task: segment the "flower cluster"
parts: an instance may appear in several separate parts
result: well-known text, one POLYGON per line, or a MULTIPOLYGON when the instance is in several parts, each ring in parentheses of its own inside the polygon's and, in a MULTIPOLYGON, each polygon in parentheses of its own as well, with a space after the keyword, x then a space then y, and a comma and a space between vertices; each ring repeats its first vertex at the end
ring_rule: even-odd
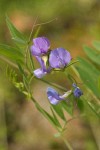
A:
POLYGON ((34 45, 31 46, 31 51, 32 55, 34 55, 40 64, 41 68, 37 69, 33 72, 34 74, 34 76, 38 77, 36 78, 41 78, 48 73, 49 73, 53 70, 51 69, 57 68, 62 69, 66 67, 70 62, 71 60, 71 56, 69 52, 63 48, 59 48, 52 50, 50 50, 50 44, 49 40, 45 37, 40 37, 33 39, 33 41, 34 45), (47 58, 46 63, 43 58, 45 56, 47 56, 47 58), (48 63, 48 67, 47 65, 48 63))
MULTIPOLYGON (((35 77, 40 78, 41 78, 46 75, 46 74, 51 72, 52 70, 57 68, 60 69, 64 69, 70 62, 72 58, 71 57, 70 53, 66 50, 63 48, 57 48, 53 50, 50 50, 50 44, 49 40, 45 37, 40 37, 33 39, 33 45, 31 47, 31 51, 32 55, 36 57, 37 60, 40 64, 41 68, 39 68, 33 71, 35 77), (45 58, 47 59, 44 59, 45 58)), ((52 88, 49 87, 47 90, 47 95, 49 100, 51 104, 55 105, 64 100, 66 100, 66 98, 72 94, 75 96, 73 97, 79 98, 82 94, 83 96, 83 93, 79 87, 78 87, 74 82, 72 86, 73 88, 73 89, 66 92, 62 95, 60 95, 57 91, 52 88)))
POLYGON ((49 100, 51 104, 55 105, 64 100, 66 100, 66 98, 72 94, 77 98, 79 98, 82 94, 83 96, 83 93, 79 87, 77 87, 77 86, 75 83, 72 85, 74 89, 72 90, 67 91, 67 92, 62 95, 60 95, 57 91, 52 88, 49 87, 47 90, 47 95, 49 100))

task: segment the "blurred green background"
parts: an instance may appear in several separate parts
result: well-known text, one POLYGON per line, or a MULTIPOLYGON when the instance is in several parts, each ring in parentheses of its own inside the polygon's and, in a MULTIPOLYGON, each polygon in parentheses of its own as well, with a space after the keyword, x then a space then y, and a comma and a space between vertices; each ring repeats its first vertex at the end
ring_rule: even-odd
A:
MULTIPOLYGON (((41 26, 39 36, 45 36, 49 38, 51 42, 51 48, 59 47, 63 47, 70 51, 73 58, 75 58, 80 55, 80 56, 85 57, 82 47, 84 44, 91 45, 93 40, 100 40, 100 0, 52 0, 46 1, 48 0, 9 0, 0 0, 0 43, 12 44, 7 26, 5 22, 5 15, 7 14, 10 18, 16 27, 27 36, 29 36, 34 22, 37 17, 37 23, 41 23, 50 21, 54 19, 52 22, 41 26)), ((66 147, 60 139, 56 139, 52 136, 56 132, 46 119, 44 119, 41 115, 36 109, 31 101, 27 101, 25 97, 9 82, 5 73, 6 67, 6 63, 0 61, 0 150, 62 150, 66 150, 66 147)), ((81 119, 76 120, 71 122, 68 126, 68 128, 65 134, 66 138, 70 141, 75 150, 94 150, 98 149, 98 144, 99 130, 97 120, 92 123, 92 125, 88 123, 89 121, 81 119)), ((33 93, 35 98, 40 102, 42 106, 48 109, 48 101, 46 97, 46 89, 48 85, 38 81, 34 80, 33 83, 33 93)), ((61 78, 63 73, 60 73, 45 77, 49 80, 59 84, 64 87, 68 86, 66 77, 61 78)), ((75 111, 76 115, 79 112, 75 111)), ((67 116, 68 118, 71 116, 67 116)))

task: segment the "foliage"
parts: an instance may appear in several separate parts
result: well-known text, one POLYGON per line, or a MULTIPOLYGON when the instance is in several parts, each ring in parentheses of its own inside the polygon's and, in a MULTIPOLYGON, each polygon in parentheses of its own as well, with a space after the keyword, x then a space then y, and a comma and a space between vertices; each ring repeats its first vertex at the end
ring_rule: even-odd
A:
MULTIPOLYGON (((29 39, 25 37, 22 33, 20 33, 12 23, 8 17, 6 17, 6 21, 11 34, 12 39, 14 40, 15 46, 16 47, 7 46, 9 45, 0 44, 0 54, 3 58, 6 57, 5 61, 9 62, 9 68, 7 65, 7 75, 12 82, 15 86, 17 88, 30 99, 33 101, 38 111, 56 128, 59 133, 55 135, 62 136, 63 132, 65 131, 66 127, 69 122, 66 117, 66 112, 73 117, 71 118, 75 120, 74 112, 75 102, 77 105, 77 109, 81 110, 80 111, 80 116, 87 115, 86 111, 87 112, 90 108, 92 112, 92 113, 96 115, 98 117, 100 117, 100 104, 99 100, 100 96, 100 48, 100 42, 97 41, 93 43, 94 48, 91 48, 86 46, 85 45, 84 50, 86 54, 89 59, 78 58, 79 62, 79 66, 73 67, 74 63, 73 63, 67 67, 64 71, 64 72, 68 79, 70 84, 74 82, 78 83, 77 82, 75 78, 73 77, 71 72, 73 71, 75 75, 77 79, 83 82, 84 95, 79 99, 76 98, 71 95, 67 98, 71 101, 67 103, 65 102, 67 101, 63 101, 57 105, 50 105, 51 112, 50 113, 40 106, 40 104, 35 100, 33 96, 31 87, 32 79, 34 78, 33 74, 34 66, 34 62, 30 52, 30 46, 32 38, 36 37, 36 34, 33 35, 33 32, 31 32, 29 39), (21 76, 20 80, 19 80, 17 72, 19 72, 21 76), (16 67, 17 71, 14 69, 12 69, 11 65, 16 67)), ((50 82, 43 79, 40 81, 49 83, 50 82)), ((55 87, 59 89, 59 86, 58 85, 55 87)), ((71 149, 70 147, 69 145, 69 149, 71 149)))

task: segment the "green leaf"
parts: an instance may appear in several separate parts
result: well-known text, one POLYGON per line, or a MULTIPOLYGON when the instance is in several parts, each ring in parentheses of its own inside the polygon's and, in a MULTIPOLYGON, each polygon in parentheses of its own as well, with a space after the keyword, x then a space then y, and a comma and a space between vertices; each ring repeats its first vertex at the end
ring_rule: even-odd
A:
POLYGON ((69 101, 68 102, 64 101, 61 102, 62 106, 65 110, 65 111, 71 115, 73 115, 74 104, 74 100, 73 95, 72 95, 68 97, 69 101))
POLYGON ((77 67, 77 69, 79 73, 81 78, 86 86, 90 89, 91 89, 94 94, 98 97, 100 97, 100 92, 98 91, 97 84, 97 80, 100 73, 94 66, 94 65, 85 60, 86 59, 79 58, 80 62, 80 66, 77 67))
POLYGON ((100 92, 100 77, 99 75, 98 82, 98 88, 100 92))
POLYGON ((34 37, 35 39, 38 35, 40 31, 41 26, 39 26, 34 35, 34 37))
POLYGON ((78 59, 80 63, 79 67, 80 67, 85 71, 90 73, 90 75, 91 73, 93 77, 96 78, 100 75, 100 71, 96 68, 94 64, 93 64, 87 60, 83 58, 78 57, 78 59))
POLYGON ((23 44, 25 47, 26 42, 23 40, 19 38, 15 37, 12 38, 12 39, 20 44, 23 44))
POLYGON ((19 89, 20 92, 23 92, 24 88, 23 82, 18 81, 18 76, 15 71, 16 70, 10 69, 8 66, 6 69, 6 74, 9 79, 17 89, 19 89))
MULTIPOLYGON (((93 112, 100 118, 100 111, 98 114, 97 109, 95 109, 94 104, 93 106, 91 102, 87 102, 87 103, 93 112)), ((100 110, 100 107, 99 108, 100 110)))
POLYGON ((20 50, 13 47, 9 46, 8 45, 0 44, 0 55, 1 55, 8 58, 9 59, 15 62, 19 62, 23 64, 23 58, 24 58, 23 54, 19 51, 20 50))
POLYGON ((85 110, 84 105, 84 104, 82 100, 83 99, 78 99, 77 101, 77 105, 80 111, 83 112, 84 112, 84 108, 85 110))
POLYGON ((88 100, 84 98, 86 97, 83 97, 79 98, 83 101, 85 106, 84 105, 85 109, 84 108, 85 111, 88 110, 88 113, 86 111, 86 115, 89 115, 87 114, 92 112, 93 113, 98 117, 100 118, 100 105, 98 106, 97 104, 97 106, 93 104, 93 101, 89 102, 91 101, 86 101, 88 100), (88 108, 88 109, 87 110, 87 108, 88 108), (90 111, 91 109, 91 112, 90 111))
POLYGON ((56 122, 57 126, 61 128, 61 126, 56 116, 56 115, 53 110, 51 106, 51 112, 52 110, 53 117, 56 122))
POLYGON ((26 75, 23 68, 22 67, 18 62, 17 64, 21 74, 22 74, 22 77, 23 75, 26 79, 26 75))
POLYGON ((100 54, 95 50, 87 46, 84 46, 84 50, 88 57, 94 62, 99 65, 100 65, 100 54))
POLYGON ((57 128, 58 126, 54 118, 47 112, 36 102, 35 101, 35 105, 39 112, 41 112, 44 117, 48 119, 47 120, 51 122, 54 127, 57 128))
POLYGON ((30 54, 29 53, 30 57, 30 62, 32 70, 34 70, 35 66, 34 68, 34 64, 31 52, 29 52, 30 54))
POLYGON ((93 44, 94 48, 96 48, 99 52, 100 50, 100 41, 94 41, 93 44))
POLYGON ((27 75, 24 70, 22 66, 18 63, 19 64, 17 64, 20 72, 23 78, 23 82, 26 89, 29 90, 28 87, 29 89, 29 82, 27 76, 27 75))
POLYGON ((66 121, 66 119, 64 115, 61 103, 57 104, 59 105, 52 105, 52 107, 54 110, 62 120, 66 121))
POLYGON ((26 39, 25 38, 22 34, 23 33, 20 33, 12 23, 8 17, 7 15, 6 17, 6 22, 12 37, 12 39, 13 39, 18 42, 23 44, 27 43, 26 39))

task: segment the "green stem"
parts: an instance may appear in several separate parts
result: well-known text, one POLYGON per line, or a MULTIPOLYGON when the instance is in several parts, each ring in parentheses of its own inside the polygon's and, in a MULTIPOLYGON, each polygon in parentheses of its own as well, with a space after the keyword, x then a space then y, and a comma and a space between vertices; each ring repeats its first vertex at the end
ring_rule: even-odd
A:
POLYGON ((62 137, 62 141, 63 140, 65 144, 68 149, 69 150, 73 150, 72 146, 70 144, 66 139, 62 137))
MULTIPOLYGON (((64 88, 56 84, 43 79, 38 79, 39 80, 47 84, 48 84, 61 90, 66 91, 66 88, 64 88)), ((37 79, 37 78, 36 78, 37 79)))
MULTIPOLYGON (((63 140, 65 144, 69 150, 73 150, 73 149, 68 141, 63 138, 65 137, 62 137, 63 140)), ((32 101, 36 104, 34 105, 38 104, 39 107, 41 108, 41 107, 35 100, 33 97, 31 97, 32 101)), ((56 129, 59 131, 57 127, 56 129)), ((39 110, 38 107, 37 109, 39 110)), ((43 114, 41 111, 40 112, 43 114)))

